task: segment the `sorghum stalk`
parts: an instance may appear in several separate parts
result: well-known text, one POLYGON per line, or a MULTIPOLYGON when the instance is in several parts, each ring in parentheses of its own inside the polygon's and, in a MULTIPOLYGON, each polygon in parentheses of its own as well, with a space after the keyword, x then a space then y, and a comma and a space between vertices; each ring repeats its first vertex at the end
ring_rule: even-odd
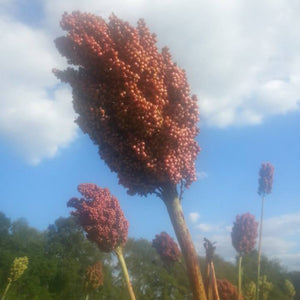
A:
POLYGON ((123 273, 130 296, 131 300, 135 300, 136 299, 135 296, 131 283, 128 272, 126 264, 124 258, 123 254, 122 247, 118 246, 119 247, 116 247, 114 251, 116 254, 121 265, 123 273))
POLYGON ((259 294, 260 290, 259 285, 260 274, 261 260, 261 256, 262 238, 262 230, 263 224, 264 206, 264 196, 262 196, 261 214, 260 223, 259 236, 258 253, 257 277, 256 292, 256 300, 259 300, 259 294))
POLYGON ((218 291, 217 282, 215 274, 214 265, 212 261, 210 264, 211 274, 212 284, 212 288, 213 298, 215 300, 220 300, 218 291))
POLYGON ((168 211, 172 224, 185 261, 187 269, 187 273, 192 291, 194 300, 205 300, 207 299, 199 266, 198 258, 191 236, 185 221, 181 204, 177 193, 174 186, 174 189, 170 189, 162 194, 163 199, 168 211))
POLYGON ((4 300, 7 293, 10 287, 12 281, 10 280, 9 280, 4 292, 1 298, 1 300, 4 300))
POLYGON ((218 290, 217 282, 215 274, 214 266, 213 261, 214 254, 216 247, 206 238, 204 238, 204 247, 206 251, 206 268, 205 272, 206 276, 205 281, 205 285, 206 295, 208 300, 220 300, 218 290))
POLYGON ((259 235, 258 256, 257 276, 256 295, 256 300, 259 300, 259 288, 261 260, 261 256, 262 234, 263 223, 264 207, 264 203, 265 197, 266 195, 271 193, 273 183, 274 167, 271 163, 267 162, 266 163, 262 163, 259 173, 259 181, 258 194, 262 196, 261 214, 260 227, 259 235))
POLYGON ((240 300, 240 299, 242 292, 242 255, 243 254, 239 253, 238 262, 238 300, 240 300))

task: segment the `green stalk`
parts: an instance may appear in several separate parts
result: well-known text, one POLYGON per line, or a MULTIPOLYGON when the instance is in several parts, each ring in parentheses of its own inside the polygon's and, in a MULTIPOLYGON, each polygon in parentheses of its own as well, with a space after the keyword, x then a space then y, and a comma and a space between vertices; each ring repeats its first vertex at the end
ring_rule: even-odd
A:
POLYGON ((86 294, 85 300, 88 300, 89 298, 89 294, 86 294))
POLYGON ((239 253, 238 264, 238 300, 240 300, 242 292, 242 257, 241 253, 239 253))
POLYGON ((260 290, 259 285, 260 274, 261 260, 261 255, 262 237, 262 230, 263 224, 264 206, 264 196, 262 196, 261 216, 260 223, 259 238, 258 253, 258 257, 257 274, 256 292, 256 300, 259 300, 259 294, 260 290))
POLYGON ((123 254, 122 247, 119 246, 114 250, 116 254, 121 265, 121 266, 126 283, 130 297, 131 300, 136 300, 135 296, 130 280, 126 264, 124 258, 123 254))
POLYGON ((172 188, 164 189, 161 196, 167 208, 174 230, 184 258, 187 269, 187 273, 192 291, 193 295, 193 300, 207 300, 207 299, 201 273, 200 271, 198 257, 187 226, 184 217, 179 197, 175 187, 170 187, 172 188))
POLYGON ((9 280, 5 290, 1 298, 1 300, 4 300, 6 295, 8 291, 12 281, 10 280, 9 280))

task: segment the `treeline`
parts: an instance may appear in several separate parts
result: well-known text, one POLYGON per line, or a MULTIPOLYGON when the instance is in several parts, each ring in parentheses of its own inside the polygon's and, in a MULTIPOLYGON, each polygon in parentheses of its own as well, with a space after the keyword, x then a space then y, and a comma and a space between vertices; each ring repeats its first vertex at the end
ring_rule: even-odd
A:
MULTIPOLYGON (((89 300, 98 299, 128 299, 128 294, 121 275, 121 271, 116 259, 112 254, 100 252, 95 245, 91 244, 85 237, 84 233, 74 217, 56 219, 54 224, 49 226, 47 230, 42 232, 28 226, 26 220, 22 219, 12 222, 4 214, 0 212, 0 296, 5 289, 14 258, 27 256, 29 261, 28 268, 20 278, 14 282, 6 296, 5 300, 51 300, 75 300, 85 299, 84 277, 87 268, 100 260, 103 266, 104 281, 102 286, 94 290, 89 296, 89 300)), ((137 299, 148 300, 158 299, 171 300, 192 299, 188 281, 183 263, 177 262, 173 264, 165 265, 147 239, 129 239, 124 250, 125 257, 135 293, 137 299)), ((268 299, 277 300, 286 300, 290 299, 285 289, 285 279, 289 279, 296 288, 296 295, 294 299, 300 299, 300 272, 286 272, 277 261, 272 260, 262 257, 262 275, 267 275, 267 281, 273 284, 268 299)), ((214 264, 217 278, 222 279, 226 278, 236 286, 237 278, 236 266, 215 255, 214 264)), ((254 251, 244 257, 244 288, 250 282, 256 280, 256 265, 257 253, 254 251)), ((200 257, 200 263, 203 269, 206 260, 200 257)))

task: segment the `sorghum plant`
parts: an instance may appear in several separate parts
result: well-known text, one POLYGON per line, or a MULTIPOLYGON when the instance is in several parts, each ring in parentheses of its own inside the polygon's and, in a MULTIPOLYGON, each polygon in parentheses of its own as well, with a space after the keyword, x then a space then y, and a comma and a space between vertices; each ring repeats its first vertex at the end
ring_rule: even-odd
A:
MULTIPOLYGON (((220 300, 233 300, 237 299, 238 295, 238 291, 236 287, 237 286, 232 285, 228 280, 224 279, 217 279, 218 290, 220 298, 220 300)), ((244 300, 242 296, 239 298, 242 300, 244 300)))
POLYGON ((175 241, 165 232, 161 232, 160 234, 155 236, 155 239, 152 240, 152 245, 160 256, 161 257, 162 261, 168 265, 175 262, 179 260, 181 253, 175 241))
POLYGON ((256 294, 256 300, 259 300, 259 294, 260 294, 259 290, 260 286, 259 287, 260 273, 261 258, 262 236, 263 221, 264 209, 264 205, 265 197, 266 195, 271 193, 273 183, 274 167, 271 163, 267 162, 268 163, 262 163, 259 173, 259 178, 258 183, 259 181, 258 193, 262 198, 261 210, 260 227, 259 233, 258 254, 258 262, 257 273, 256 294))
POLYGON ((125 217, 118 201, 117 198, 111 195, 108 189, 103 189, 94 184, 80 184, 78 187, 79 192, 83 195, 84 199, 72 198, 69 200, 67 205, 76 209, 77 210, 70 213, 77 217, 81 225, 87 234, 87 237, 90 241, 95 243, 101 251, 107 252, 114 251, 118 258, 121 265, 131 299, 134 300, 135 297, 129 277, 128 272, 123 255, 122 249, 127 240, 128 230, 128 222, 125 217))
POLYGON ((231 234, 233 248, 234 247, 238 253, 238 298, 239 300, 241 295, 242 279, 242 258, 244 254, 248 253, 254 249, 256 243, 258 227, 258 222, 255 221, 255 217, 249 213, 244 213, 246 214, 236 216, 236 220, 234 223, 231 234))
POLYGON ((267 276, 265 275, 263 276, 261 276, 259 281, 260 289, 260 295, 262 299, 263 300, 267 300, 269 299, 269 295, 273 288, 273 284, 269 281, 267 280, 267 276))
POLYGON ((4 292, 1 298, 1 300, 4 300, 7 293, 11 285, 11 283, 17 280, 22 276, 24 272, 28 267, 28 257, 26 256, 24 257, 19 257, 15 258, 13 262, 11 267, 10 272, 8 279, 8 283, 4 292))
POLYGON ((216 247, 215 248, 214 243, 210 242, 208 239, 204 238, 204 247, 206 251, 206 271, 205 286, 207 298, 207 300, 220 300, 215 272, 214 268, 213 259, 216 247))
POLYGON ((296 293, 296 292, 295 288, 293 284, 290 280, 286 279, 284 281, 284 289, 286 293, 286 295, 290 298, 288 299, 293 300, 296 293))
POLYGON ((250 281, 245 287, 243 295, 245 300, 255 300, 256 292, 256 285, 254 281, 250 281))
POLYGON ((200 148, 195 140, 197 134, 198 110, 196 96, 191 96, 185 72, 174 63, 167 48, 163 48, 160 53, 157 48, 155 35, 150 33, 143 20, 139 20, 136 28, 112 15, 107 22, 99 16, 78 12, 69 13, 62 16, 61 27, 68 32, 66 36, 57 38, 55 42, 59 52, 76 68, 68 68, 64 71, 54 70, 55 75, 62 81, 70 84, 73 91, 73 105, 78 117, 76 121, 84 133, 87 133, 98 147, 99 154, 113 172, 117 173, 120 184, 127 188, 129 194, 139 194, 144 196, 151 192, 157 194, 165 203, 186 263, 194 299, 206 299, 196 251, 184 219, 180 201, 181 195, 184 187, 189 187, 195 179, 195 160, 200 148))
POLYGON ((85 284, 86 296, 85 300, 88 300, 90 292, 98 288, 103 285, 103 273, 102 266, 101 262, 96 262, 96 263, 88 267, 86 271, 85 278, 85 284))

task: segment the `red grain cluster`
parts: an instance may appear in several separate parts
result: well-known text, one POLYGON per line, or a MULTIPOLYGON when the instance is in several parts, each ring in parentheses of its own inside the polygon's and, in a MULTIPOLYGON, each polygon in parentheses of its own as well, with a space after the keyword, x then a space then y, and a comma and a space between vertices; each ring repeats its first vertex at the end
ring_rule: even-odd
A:
MULTIPOLYGON (((224 279, 217 279, 217 283, 220 300, 237 300, 238 298, 238 291, 236 287, 237 286, 232 285, 228 280, 224 279)), ((244 299, 241 295, 239 300, 243 300, 244 299)))
POLYGON ((271 163, 267 162, 268 163, 262 163, 261 168, 259 172, 259 183, 258 194, 263 196, 267 194, 270 194, 272 190, 273 180, 274 171, 274 167, 271 163))
POLYGON ((243 254, 248 253, 253 250, 255 246, 258 233, 258 222, 256 222, 255 217, 249 213, 244 213, 246 214, 236 216, 236 220, 234 223, 231 234, 232 242, 233 247, 235 248, 237 252, 243 254))
POLYGON ((55 75, 62 81, 70 84, 73 91, 73 104, 75 110, 79 115, 76 121, 82 130, 90 136, 94 143, 98 145, 100 157, 106 162, 110 169, 118 174, 119 182, 128 189, 128 193, 145 195, 153 192, 167 184, 177 184, 182 181, 187 188, 195 179, 195 160, 200 149, 195 139, 197 133, 198 111, 196 95, 191 96, 185 72, 172 62, 170 53, 167 48, 163 48, 161 53, 157 50, 155 35, 150 33, 143 20, 139 20, 136 28, 112 15, 107 22, 100 17, 86 13, 74 12, 70 14, 64 13, 60 26, 69 33, 54 40, 60 53, 67 58, 69 64, 75 65, 75 68, 68 68, 64 71, 54 70, 55 75))
POLYGON ((181 253, 177 245, 173 239, 165 232, 162 232, 158 235, 156 235, 152 242, 152 245, 156 250, 160 256, 162 260, 166 263, 172 263, 178 261, 181 254, 181 253))
POLYGON ((102 266, 101 262, 96 262, 96 263, 88 267, 86 271, 85 278, 85 286, 87 290, 92 290, 96 289, 102 285, 103 285, 103 275, 102 266))
POLYGON ((81 225, 86 232, 89 240, 96 243, 100 250, 107 252, 114 250, 118 246, 124 246, 126 242, 128 233, 128 222, 125 218, 119 203, 116 197, 112 196, 107 188, 103 189, 94 184, 80 184, 78 187, 79 192, 85 197, 80 199, 76 198, 71 198, 68 202, 68 207, 72 207, 76 209, 76 211, 71 212, 72 215, 77 216, 81 225))

